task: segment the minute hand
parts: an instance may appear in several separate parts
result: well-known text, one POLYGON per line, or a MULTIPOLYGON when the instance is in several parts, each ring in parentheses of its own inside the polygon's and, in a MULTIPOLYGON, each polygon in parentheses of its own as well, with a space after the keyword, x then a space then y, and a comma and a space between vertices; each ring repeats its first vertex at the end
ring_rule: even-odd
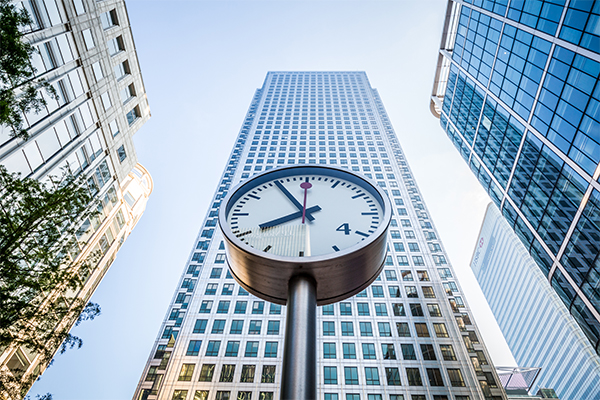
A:
MULTIPOLYGON (((283 186, 280 182, 276 180, 275 183, 276 185, 283 193, 296 207, 300 212, 302 212, 303 209, 303 205, 283 186)), ((313 221, 314 217, 309 213, 309 209, 307 209, 306 212, 306 217, 309 221, 313 221)), ((302 214, 302 213, 300 215, 301 218, 302 214)))
MULTIPOLYGON (((303 212, 299 211, 276 219, 259 225, 260 228, 263 229, 273 227, 295 219, 301 218, 303 212)), ((316 212, 321 210, 320 206, 317 205, 306 209, 306 215, 308 216, 310 212, 316 212)))

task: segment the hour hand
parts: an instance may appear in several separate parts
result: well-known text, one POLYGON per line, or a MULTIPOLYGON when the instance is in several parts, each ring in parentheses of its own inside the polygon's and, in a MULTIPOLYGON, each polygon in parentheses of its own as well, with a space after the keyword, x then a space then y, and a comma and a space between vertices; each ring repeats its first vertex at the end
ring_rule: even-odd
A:
MULTIPOLYGON (((297 219, 302 217, 302 210, 297 212, 293 213, 276 219, 259 225, 260 229, 264 229, 276 226, 292 220, 297 219)), ((320 206, 317 205, 306 209, 306 215, 308 219, 309 212, 316 212, 321 210, 320 206)))
MULTIPOLYGON (((303 205, 277 180, 274 182, 276 185, 283 193, 294 205, 300 212, 300 218, 302 215, 303 205)), ((309 212, 310 208, 306 210, 306 217, 309 221, 313 221, 314 217, 309 212)))

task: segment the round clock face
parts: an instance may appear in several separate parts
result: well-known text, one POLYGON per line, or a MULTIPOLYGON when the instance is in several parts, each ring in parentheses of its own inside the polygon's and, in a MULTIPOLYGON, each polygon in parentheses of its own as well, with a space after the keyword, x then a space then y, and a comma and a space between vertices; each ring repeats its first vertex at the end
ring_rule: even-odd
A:
POLYGON ((234 193, 227 204, 225 217, 231 231, 239 240, 268 256, 272 255, 288 257, 306 257, 330 255, 343 251, 360 243, 373 235, 384 221, 384 203, 381 192, 367 181, 349 172, 333 168, 302 166, 270 171, 248 181, 234 193))

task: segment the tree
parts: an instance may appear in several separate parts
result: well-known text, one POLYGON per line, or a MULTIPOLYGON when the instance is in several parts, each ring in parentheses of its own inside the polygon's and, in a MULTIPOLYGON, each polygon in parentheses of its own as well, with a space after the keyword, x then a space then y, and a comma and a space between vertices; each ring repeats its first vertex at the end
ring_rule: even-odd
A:
POLYGON ((23 128, 23 115, 29 111, 39 112, 46 102, 41 92, 43 88, 51 98, 58 98, 55 88, 44 79, 35 78, 36 70, 31 64, 31 56, 36 50, 34 46, 23 40, 23 31, 32 21, 29 15, 25 9, 19 10, 8 0, 0 0, 0 46, 1 50, 0 55, 0 125, 4 125, 10 128, 12 136, 26 140, 29 136, 27 130, 23 128))
MULTIPOLYGON (((81 221, 98 219, 98 211, 89 209, 93 199, 82 173, 77 177, 66 171, 61 178, 51 177, 45 182, 8 173, 4 166, 0 166, 0 350, 12 346, 37 357, 40 365, 44 366, 49 363, 59 347, 63 353, 69 347, 81 347, 81 339, 69 333, 71 326, 87 319, 92 319, 100 313, 100 307, 76 296, 97 263, 98 255, 82 252, 83 243, 82 232, 79 228, 81 221)), ((26 365, 22 370, 11 368, 12 374, 0 373, 0 393, 12 393, 10 398, 22 398, 36 378, 37 374, 24 375, 26 365)))

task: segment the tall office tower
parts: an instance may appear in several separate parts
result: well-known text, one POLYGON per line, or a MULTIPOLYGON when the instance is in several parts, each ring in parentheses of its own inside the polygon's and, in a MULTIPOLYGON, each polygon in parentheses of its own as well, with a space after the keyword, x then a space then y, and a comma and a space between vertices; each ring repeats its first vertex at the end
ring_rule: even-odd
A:
POLYGON ((447 400, 504 399, 490 360, 419 192, 378 94, 371 86, 365 72, 269 72, 262 87, 256 91, 215 194, 145 368, 135 394, 135 400, 161 399, 176 400, 279 399, 286 308, 257 299, 235 283, 227 268, 223 237, 217 226, 217 214, 222 201, 232 186, 248 178, 254 173, 289 164, 327 164, 350 169, 373 179, 386 190, 395 205, 389 235, 389 251, 383 273, 368 289, 343 302, 317 308, 318 398, 328 400, 447 400))
POLYGON ((487 210, 471 263, 471 267, 493 312, 518 365, 541 368, 539 376, 531 388, 534 394, 541 388, 553 388, 561 400, 600 399, 600 358, 545 277, 497 208, 490 203, 487 210))
POLYGON ((449 0, 430 108, 462 156, 493 200, 597 351, 600 344, 600 171, 600 38, 598 34, 600 1, 476 1, 468 2, 449 0))
MULTIPOLYGON (((143 213, 152 188, 152 180, 147 171, 138 163, 133 143, 133 134, 149 119, 150 115, 124 0, 25 0, 14 3, 29 12, 32 22, 26 29, 25 37, 37 50, 31 62, 37 71, 36 75, 44 78, 53 85, 60 97, 56 100, 47 97, 47 105, 38 113, 30 112, 23 117, 30 136, 26 141, 11 137, 9 129, 0 126, 0 162, 11 172, 20 172, 21 176, 43 180, 50 176, 60 176, 67 167, 75 174, 84 174, 101 210, 97 219, 83 221, 77 238, 81 253, 71 255, 79 260, 94 252, 103 254, 78 293, 67 293, 68 298, 75 297, 87 301, 115 258, 116 253, 143 213)), ((27 348, 12 345, 0 350, 0 374, 13 376, 24 381, 38 376, 47 366, 40 363, 40 356, 27 348)), ((61 323, 70 326, 75 321, 69 320, 61 323)), ((49 293, 52 298, 63 294, 49 293)))

